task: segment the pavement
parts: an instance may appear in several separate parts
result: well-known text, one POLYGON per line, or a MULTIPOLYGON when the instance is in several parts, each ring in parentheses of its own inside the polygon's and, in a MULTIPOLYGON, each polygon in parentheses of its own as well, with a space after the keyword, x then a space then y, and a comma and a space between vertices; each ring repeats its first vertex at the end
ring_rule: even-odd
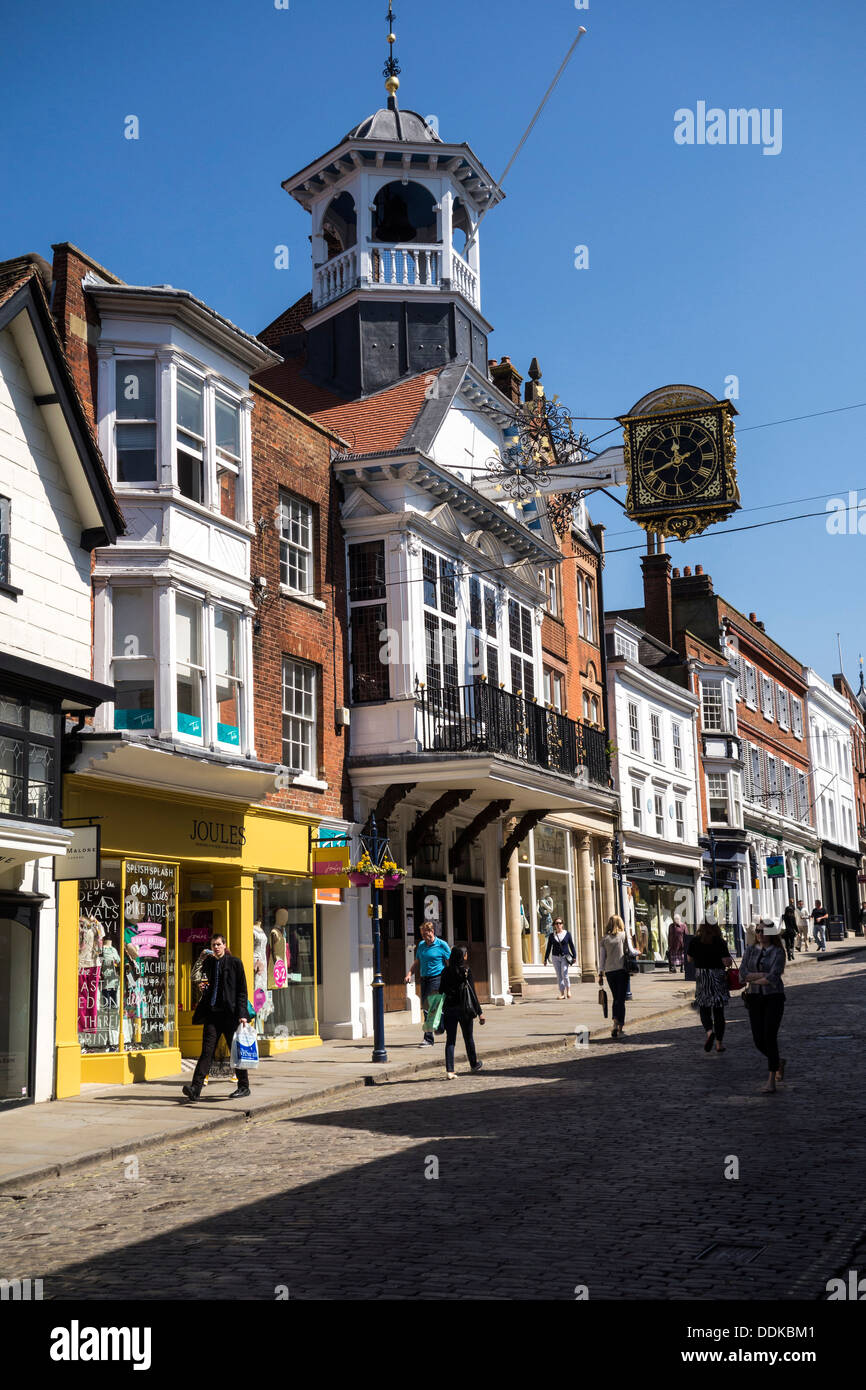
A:
MULTIPOLYGON (((78 1097, 17 1108, 0 1115, 0 1193, 14 1193, 33 1183, 222 1128, 241 1125, 318 1100, 335 1099, 371 1085, 383 1085, 414 1076, 444 1073, 443 1042, 428 1052, 419 1048, 421 1031, 418 1026, 386 1019, 387 1064, 371 1062, 372 1041, 330 1040, 321 1046, 263 1060, 251 1077, 251 1098, 233 1101, 227 1099, 234 1086, 212 1080, 197 1103, 186 1102, 181 1093, 188 1071, 156 1081, 123 1086, 85 1086, 78 1097)), ((573 984, 571 1000, 558 1001, 553 976, 550 985, 511 1006, 487 1007, 485 1027, 475 1029, 480 1056, 503 1060, 557 1048, 574 1049, 577 1042, 609 1039, 610 1021, 603 1018, 596 984, 573 984)), ((627 1005, 627 1030, 688 1011, 694 988, 680 975, 658 970, 632 977, 633 1000, 627 1005)), ((797 956, 789 968, 789 979, 805 965, 821 970, 825 964, 850 955, 866 964, 866 941, 850 937, 847 943, 830 943, 826 955, 817 960, 814 950, 797 956)))
MULTIPOLYGON (((0 1269, 5 1279, 42 1279, 47 1301, 170 1301, 189 1326, 201 1319, 183 1303, 202 1301, 205 1323, 220 1300, 569 1300, 579 1337, 598 1340, 595 1300, 680 1300, 697 1326, 704 1301, 733 1300, 745 1311, 750 1302, 827 1299, 830 1280, 865 1274, 866 1203, 860 1179, 866 1165, 863 1099, 866 1071, 863 1017, 866 953, 862 946, 799 959, 789 970, 781 1042, 787 1077, 773 1097, 760 1094, 767 1070, 752 1043, 746 1009, 732 999, 723 1053, 704 1053, 702 1029, 681 993, 682 981, 639 978, 625 1041, 604 1032, 577 1049, 570 1029, 594 997, 585 987, 567 1006, 548 999, 494 1011, 481 1034, 484 1070, 471 1075, 459 1042, 455 1081, 393 1033, 392 1062, 369 1087, 369 1044, 358 1048, 354 1079, 327 1093, 328 1062, 301 1058, 302 1067, 320 1067, 303 1096, 201 1131, 178 1129, 173 1140, 149 1147, 144 1129, 138 1136, 143 1153, 86 1163, 0 1194, 0 1269)), ((157 1113, 148 1133, 167 1123, 157 1086, 137 1086, 116 1097, 116 1115, 157 1113)), ((670 1339, 670 1324, 660 1307, 662 1333, 636 1343, 649 1359, 670 1339)), ((62 1104, 86 1118, 106 1097, 62 1104)), ((778 1323, 812 1324, 816 1318, 778 1315, 778 1323)))

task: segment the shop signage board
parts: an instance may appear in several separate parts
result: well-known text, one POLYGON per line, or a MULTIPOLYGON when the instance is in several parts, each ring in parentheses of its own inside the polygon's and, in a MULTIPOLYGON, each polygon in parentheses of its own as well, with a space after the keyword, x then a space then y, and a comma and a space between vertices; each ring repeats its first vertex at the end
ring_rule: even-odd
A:
POLYGON ((53 876, 55 882, 98 878, 100 871, 100 827, 96 825, 78 827, 73 832, 73 838, 67 849, 66 854, 55 856, 53 862, 54 867, 53 876))
POLYGON ((781 855, 768 855, 766 859, 767 877, 785 877, 785 868, 784 857, 781 855))
POLYGON ((342 889, 348 885, 348 872, 350 860, 350 851, 343 832, 320 828, 317 838, 319 843, 312 851, 312 870, 316 905, 339 905, 342 901, 342 889))

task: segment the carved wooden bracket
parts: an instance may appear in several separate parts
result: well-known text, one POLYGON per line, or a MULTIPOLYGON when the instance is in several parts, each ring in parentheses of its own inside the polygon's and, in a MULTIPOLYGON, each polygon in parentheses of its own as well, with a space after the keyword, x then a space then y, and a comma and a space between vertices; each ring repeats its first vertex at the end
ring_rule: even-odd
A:
POLYGON ((367 818, 364 829, 369 832, 374 816, 380 833, 396 807, 415 787, 416 783, 396 783, 390 785, 380 798, 374 810, 367 818))
POLYGON ((488 826, 506 812, 511 804, 509 800, 494 800, 479 812, 470 824, 460 832, 449 852, 448 861, 449 871, 453 874, 461 854, 465 848, 473 843, 488 826))
POLYGON ((411 863, 419 846, 423 841, 426 832, 432 825, 465 800, 473 795, 474 788, 451 790, 444 793, 425 811, 421 812, 418 818, 407 834, 406 851, 407 862, 411 863))
POLYGON ((502 878, 507 877, 509 861, 512 853, 517 846, 525 837, 549 813, 547 809, 528 811, 521 817, 506 839, 502 847, 500 857, 500 873, 502 878))

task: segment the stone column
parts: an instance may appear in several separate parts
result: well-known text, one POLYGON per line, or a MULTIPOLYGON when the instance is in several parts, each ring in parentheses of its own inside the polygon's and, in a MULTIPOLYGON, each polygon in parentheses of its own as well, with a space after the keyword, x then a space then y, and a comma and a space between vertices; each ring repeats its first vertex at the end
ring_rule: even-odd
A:
POLYGON ((578 837, 578 904, 580 945, 581 981, 593 981, 596 977, 597 951, 592 892, 591 869, 592 836, 588 833, 581 833, 578 837))
POLYGON ((605 928, 610 917, 618 913, 619 909, 616 901, 612 859, 613 853, 613 848, 611 839, 601 841, 601 855, 604 862, 600 864, 604 923, 605 928))
POLYGON ((524 994, 524 980, 522 968, 522 928, 520 908, 519 864, 517 846, 509 858, 505 890, 507 940, 509 948, 508 955, 508 976, 510 993, 518 998, 524 994))

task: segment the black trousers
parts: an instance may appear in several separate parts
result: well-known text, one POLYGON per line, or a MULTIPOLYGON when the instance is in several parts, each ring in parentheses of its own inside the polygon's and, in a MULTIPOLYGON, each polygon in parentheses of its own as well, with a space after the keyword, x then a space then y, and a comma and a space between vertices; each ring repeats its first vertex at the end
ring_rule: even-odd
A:
POLYGON ((461 1029, 468 1059, 470 1066, 474 1067, 477 1063, 477 1056, 473 1034, 473 1018, 463 1018, 458 1008, 446 1008, 443 1015, 445 1024, 446 1035, 445 1058, 447 1071, 452 1072, 454 1068, 455 1047, 458 1023, 461 1029))
POLYGON ((699 1010, 701 1022, 704 1028, 709 1031, 713 1031, 718 1042, 723 1040, 726 1024, 724 1005, 713 1007, 702 1006, 699 1010))
POLYGON ((767 1059, 769 1071, 777 1071, 779 1064, 778 1035, 784 1010, 785 998, 782 994, 762 995, 749 995, 750 1001, 748 1007, 752 1035, 756 1047, 767 1059))
MULTIPOLYGON (((205 1023, 203 1029, 202 1050, 194 1072, 192 1086, 200 1090, 210 1070, 219 1037, 224 1036, 230 1053, 233 1035, 238 1025, 237 1020, 233 1014, 219 1013, 212 1013, 205 1023)), ((239 1088, 248 1086, 248 1072, 237 1068, 236 1073, 239 1088)))
POLYGON ((629 983, 629 973, 625 968, 607 972, 605 977, 612 996, 612 1014, 615 1021, 624 1027, 625 1017, 625 1001, 629 983))

